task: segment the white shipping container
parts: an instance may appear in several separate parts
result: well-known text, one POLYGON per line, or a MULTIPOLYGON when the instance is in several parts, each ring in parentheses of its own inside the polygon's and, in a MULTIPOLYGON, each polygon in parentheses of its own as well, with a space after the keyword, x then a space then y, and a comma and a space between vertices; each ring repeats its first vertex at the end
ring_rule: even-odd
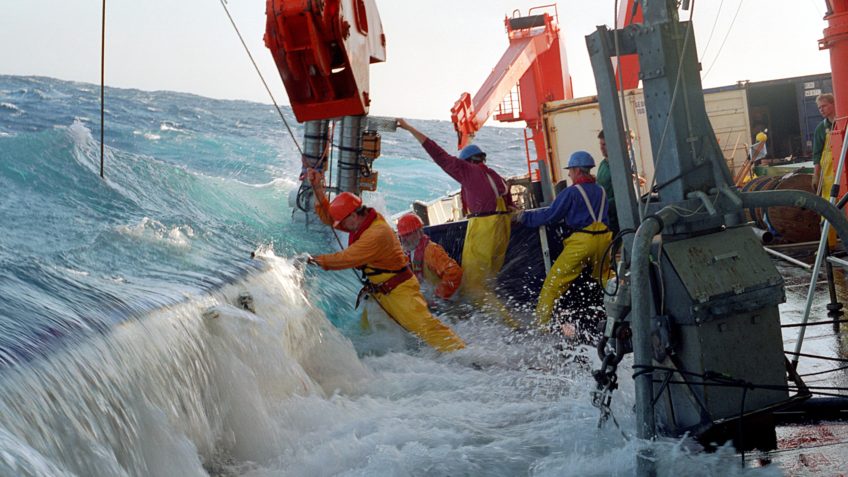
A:
MULTIPOLYGON (((554 183, 565 177, 565 167, 571 153, 577 150, 587 150, 599 162, 602 158, 597 137, 602 128, 600 111, 596 96, 587 97, 546 103, 543 112, 549 148, 552 160, 551 166, 554 183)), ((745 87, 740 87, 704 93, 706 110, 728 166, 732 173, 743 164, 746 158, 746 146, 750 141, 750 126, 746 91, 745 87)), ((642 90, 631 90, 624 93, 627 122, 632 135, 634 161, 639 174, 650 184, 654 173, 653 157, 642 90)))

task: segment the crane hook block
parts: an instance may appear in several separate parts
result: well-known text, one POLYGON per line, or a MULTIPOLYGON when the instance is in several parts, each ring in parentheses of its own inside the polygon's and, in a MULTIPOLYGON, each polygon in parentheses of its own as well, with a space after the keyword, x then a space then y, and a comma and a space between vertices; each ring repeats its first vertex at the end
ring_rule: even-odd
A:
POLYGON ((296 118, 299 122, 367 114, 369 109, 369 64, 386 61, 385 37, 375 0, 267 0, 265 44, 271 52, 287 92, 296 118))

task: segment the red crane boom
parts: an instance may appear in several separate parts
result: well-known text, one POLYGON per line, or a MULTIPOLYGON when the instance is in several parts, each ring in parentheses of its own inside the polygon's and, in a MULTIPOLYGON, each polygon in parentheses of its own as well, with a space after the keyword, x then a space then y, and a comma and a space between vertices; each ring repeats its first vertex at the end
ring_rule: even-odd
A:
POLYGON ((546 158, 540 106, 543 102, 573 97, 571 79, 563 51, 560 46, 559 30, 555 17, 548 13, 532 14, 536 9, 556 7, 552 5, 531 9, 525 17, 505 18, 505 24, 509 39, 509 46, 493 70, 473 98, 467 92, 462 94, 451 110, 451 118, 458 135, 458 148, 464 147, 490 116, 497 111, 496 119, 500 121, 526 121, 529 129, 536 144, 537 158, 546 158), (511 92, 518 84, 518 109, 515 108, 515 95, 511 92), (501 104, 508 95, 507 104, 501 104))

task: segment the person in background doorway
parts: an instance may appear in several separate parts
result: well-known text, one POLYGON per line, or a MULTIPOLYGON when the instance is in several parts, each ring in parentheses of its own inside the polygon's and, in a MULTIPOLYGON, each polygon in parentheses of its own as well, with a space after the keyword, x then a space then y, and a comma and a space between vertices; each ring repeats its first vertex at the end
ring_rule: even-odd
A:
MULTIPOLYGON (((607 147, 603 130, 601 130, 597 136, 600 148, 603 158, 598 165, 596 173, 596 182, 606 191, 609 211, 608 215, 609 227, 614 236, 618 234, 620 230, 615 199, 607 147)), ((634 159, 630 156, 632 151, 630 149, 631 145, 628 141, 628 157, 631 162, 631 167, 634 172, 634 187, 638 195, 640 188, 646 184, 646 180, 643 176, 636 173, 636 167, 634 159)), ((628 134, 631 141, 635 138, 632 132, 628 134)))
POLYGON ((822 122, 815 128, 813 139, 813 155, 814 171, 812 181, 813 190, 827 200, 830 196, 830 189, 834 182, 835 173, 832 158, 832 151, 830 142, 832 129, 834 124, 835 112, 834 96, 829 93, 818 95, 816 102, 820 113, 823 117, 822 122))
POLYGON ((406 330, 416 335, 429 345, 443 353, 465 348, 465 343, 449 328, 432 315, 420 291, 420 285, 408 266, 408 260, 394 232, 384 218, 372 208, 365 206, 359 197, 349 192, 341 193, 330 202, 325 195, 322 175, 313 169, 308 169, 307 176, 317 197, 316 213, 323 222, 335 228, 349 233, 348 247, 340 252, 309 257, 308 262, 319 266, 325 270, 340 270, 354 268, 361 271, 366 282, 363 292, 373 297, 386 314, 406 330))
POLYGON ((601 130, 597 136, 601 152, 603 158, 598 165, 596 175, 596 183, 603 188, 606 193, 608 208, 608 222, 610 231, 615 235, 619 232, 619 225, 615 205, 614 192, 610 170, 607 148, 603 130, 601 130))
POLYGON ((462 291, 479 305, 493 308, 509 326, 517 326, 490 287, 490 282, 496 277, 504 262, 511 231, 510 214, 514 207, 508 184, 498 173, 486 166, 486 154, 476 145, 469 145, 462 149, 457 157, 450 154, 432 140, 409 124, 406 120, 398 118, 398 127, 409 131, 421 144, 436 164, 461 185, 461 198, 468 222, 461 260, 463 271, 462 291))
MULTIPOLYGON (((552 266, 544 282, 536 309, 537 318, 541 326, 551 326, 555 302, 565 293, 572 282, 578 277, 585 267, 592 266, 592 277, 601 281, 601 287, 609 277, 609 266, 602 258, 612 238, 612 234, 608 227, 608 209, 605 191, 589 172, 595 165, 594 158, 586 151, 577 151, 570 156, 567 167, 572 185, 558 195, 550 207, 516 213, 513 219, 527 227, 538 227, 544 225, 564 222, 571 232, 563 242, 564 249, 552 266)), ((577 332, 571 324, 565 323, 559 328, 566 337, 573 338, 577 332)))
MULTIPOLYGON (((397 231, 401 244, 410 260, 411 269, 421 283, 423 289, 426 282, 429 286, 425 288, 433 288, 435 297, 446 300, 455 295, 462 281, 463 271, 460 265, 438 244, 430 240, 423 230, 423 221, 415 213, 408 213, 399 218, 397 225, 397 231)), ((429 300, 428 293, 424 293, 429 300)))

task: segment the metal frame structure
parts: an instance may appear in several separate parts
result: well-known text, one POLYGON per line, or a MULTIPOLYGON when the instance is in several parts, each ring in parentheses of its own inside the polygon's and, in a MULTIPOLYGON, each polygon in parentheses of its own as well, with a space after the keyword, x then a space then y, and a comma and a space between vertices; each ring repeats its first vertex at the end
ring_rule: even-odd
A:
MULTIPOLYGON (((848 222, 838 209, 815 195, 797 191, 737 193, 705 112, 700 73, 691 22, 679 21, 676 0, 640 1, 645 23, 611 31, 602 26, 586 38, 596 82, 621 228, 636 232, 622 236, 626 263, 620 271, 629 300, 617 299, 619 321, 629 319, 633 340, 638 438, 650 440, 661 434, 717 437, 712 431, 736 420, 758 428, 752 435, 774 434, 774 424, 767 417, 777 409, 809 396, 804 385, 783 357, 777 305, 784 300, 783 281, 752 232, 742 222, 742 207, 794 206, 809 209, 827 218, 843 239, 848 238, 848 222), (635 195, 611 57, 638 54, 656 173, 651 195, 640 198, 635 195), (706 376, 720 376, 748 390, 740 406, 737 388, 710 388, 706 376), (794 380, 798 394, 788 397, 787 374, 794 380), (675 379, 683 382, 684 386, 659 385, 675 379), (673 303, 664 301, 665 293, 675 296, 673 303)), ((638 454, 638 475, 652 475, 655 469, 648 449, 638 454)), ((608 326, 609 340, 616 327, 608 326)), ((595 375, 605 377, 605 368, 595 375)), ((743 450, 749 443, 738 443, 743 450)))

